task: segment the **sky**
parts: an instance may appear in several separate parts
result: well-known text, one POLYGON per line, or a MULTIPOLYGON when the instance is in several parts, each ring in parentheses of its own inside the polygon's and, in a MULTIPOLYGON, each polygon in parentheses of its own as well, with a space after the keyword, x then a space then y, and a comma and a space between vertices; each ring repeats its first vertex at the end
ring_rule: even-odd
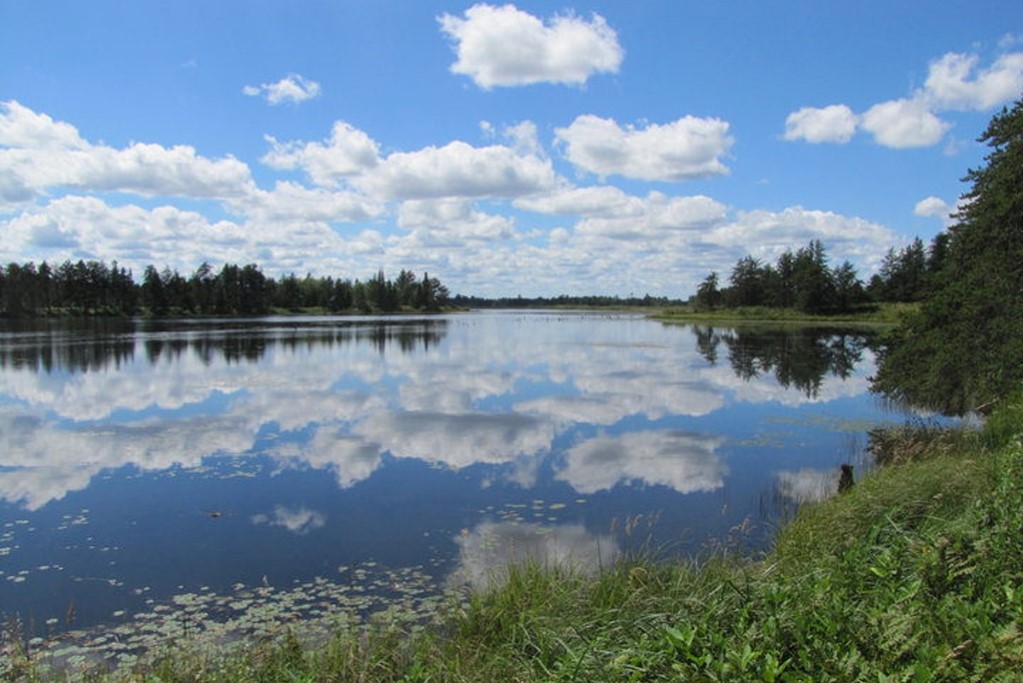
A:
POLYGON ((439 0, 151 0, 0 0, 0 262, 117 261, 139 277, 149 263, 189 275, 202 263, 258 264, 266 274, 367 279, 382 269, 391 278, 403 268, 439 278, 454 293, 493 297, 597 294, 686 298, 712 270, 726 281, 736 261, 748 254, 772 264, 780 253, 821 239, 833 266, 849 259, 866 281, 887 253, 919 237, 926 242, 949 224, 969 169, 983 165, 987 148, 977 140, 994 114, 1023 96, 1023 12, 1018 0, 791 0, 667 0, 480 3, 439 0))

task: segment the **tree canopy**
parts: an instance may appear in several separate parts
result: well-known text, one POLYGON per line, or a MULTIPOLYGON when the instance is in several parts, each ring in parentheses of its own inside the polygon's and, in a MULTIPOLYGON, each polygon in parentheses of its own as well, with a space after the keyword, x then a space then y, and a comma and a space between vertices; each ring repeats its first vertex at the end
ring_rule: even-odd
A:
POLYGON ((276 311, 318 310, 331 312, 388 313, 404 310, 438 311, 450 302, 447 287, 425 273, 420 280, 411 271, 403 270, 395 281, 388 280, 382 270, 365 282, 307 275, 301 279, 290 273, 277 280, 267 277, 255 263, 242 266, 226 264, 217 272, 209 263, 202 263, 189 278, 167 267, 161 271, 152 265, 146 266, 140 284, 135 282, 131 272, 113 263, 110 267, 100 261, 79 261, 75 263, 66 261, 53 270, 45 261, 41 265, 12 263, 0 268, 0 316, 23 317, 57 314, 86 315, 133 315, 141 313, 159 317, 170 315, 263 315, 276 311))
POLYGON ((948 230, 947 240, 940 242, 941 265, 931 276, 929 291, 918 313, 908 319, 890 339, 874 382, 875 388, 892 396, 950 413, 963 413, 1019 389, 1023 378, 1023 99, 996 115, 979 140, 991 147, 984 166, 970 170, 964 180, 973 184, 963 200, 957 223, 948 230))

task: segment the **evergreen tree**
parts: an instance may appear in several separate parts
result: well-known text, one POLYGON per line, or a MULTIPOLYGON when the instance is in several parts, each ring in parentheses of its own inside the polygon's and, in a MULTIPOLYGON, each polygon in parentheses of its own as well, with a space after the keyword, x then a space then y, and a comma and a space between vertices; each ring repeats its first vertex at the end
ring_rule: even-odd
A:
POLYGON ((148 265, 144 272, 142 288, 142 297, 143 303, 151 315, 158 316, 166 315, 169 309, 169 304, 163 280, 160 274, 154 266, 148 265))
POLYGON ((768 270, 763 267, 760 261, 751 256, 746 256, 738 261, 732 271, 730 278, 730 286, 728 290, 727 301, 730 306, 756 306, 764 304, 768 291, 768 270))
POLYGON ((793 260, 793 281, 795 293, 794 305, 804 313, 820 313, 832 307, 835 299, 834 284, 831 272, 827 265, 826 251, 821 241, 814 239, 805 247, 798 250, 793 260))
POLYGON ((716 272, 711 272, 698 286, 694 301, 695 305, 698 310, 713 310, 720 304, 722 297, 721 291, 719 289, 718 276, 716 272))
POLYGON ((1023 99, 995 116, 980 140, 992 148, 983 167, 971 170, 964 180, 973 183, 954 226, 950 227, 943 267, 932 275, 931 290, 919 313, 905 322, 883 353, 874 388, 910 402, 960 414, 1019 389, 1023 378, 1023 99))

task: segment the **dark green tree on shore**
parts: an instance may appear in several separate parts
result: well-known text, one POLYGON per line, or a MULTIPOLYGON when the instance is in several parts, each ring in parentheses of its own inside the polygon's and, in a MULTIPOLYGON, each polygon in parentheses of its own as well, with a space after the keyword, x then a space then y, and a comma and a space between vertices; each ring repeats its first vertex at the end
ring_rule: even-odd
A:
POLYGON ((285 275, 278 281, 266 276, 257 265, 224 264, 218 273, 209 263, 203 263, 187 278, 166 266, 162 271, 151 265, 145 266, 141 283, 134 282, 131 272, 114 262, 109 266, 97 261, 66 261, 53 270, 45 261, 38 267, 33 263, 0 265, 0 317, 21 318, 52 315, 92 316, 97 315, 128 316, 140 313, 158 317, 189 315, 263 315, 276 311, 391 313, 406 310, 438 311, 450 304, 448 290, 438 279, 425 275, 420 282, 411 271, 403 270, 395 282, 388 280, 382 270, 366 282, 307 275, 301 279, 292 274, 285 275))
POLYGON ((970 170, 964 180, 973 184, 957 217, 959 223, 949 228, 940 270, 934 274, 929 294, 918 313, 901 326, 882 356, 874 388, 892 396, 953 413, 963 413, 1019 389, 1023 379, 1023 99, 995 116, 980 139, 991 148, 984 167, 970 170))

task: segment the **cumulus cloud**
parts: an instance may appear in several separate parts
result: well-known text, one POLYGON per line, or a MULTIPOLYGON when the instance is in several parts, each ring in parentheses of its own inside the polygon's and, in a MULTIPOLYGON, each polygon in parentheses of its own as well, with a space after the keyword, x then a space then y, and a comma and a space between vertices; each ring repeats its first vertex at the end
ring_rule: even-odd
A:
POLYGON ((1011 101, 1023 90, 1023 52, 1002 54, 988 68, 979 68, 980 58, 977 54, 949 53, 930 63, 924 87, 915 90, 909 97, 890 100, 875 105, 859 116, 846 105, 841 104, 820 108, 804 107, 787 117, 784 138, 788 140, 802 140, 812 143, 846 143, 860 130, 870 133, 879 145, 897 149, 924 147, 935 145, 943 139, 951 124, 939 117, 939 113, 947 111, 987 110, 1011 101))
POLYGON ((18 148, 62 149, 85 149, 90 145, 81 138, 76 128, 65 122, 56 122, 48 115, 35 112, 14 100, 1 103, 3 113, 0 117, 0 146, 18 148))
POLYGON ((570 126, 555 130, 557 140, 564 146, 566 157, 578 168, 602 177, 617 175, 643 180, 660 181, 680 181, 726 174, 729 170, 720 159, 730 150, 733 143, 727 122, 713 118, 707 119, 687 116, 667 124, 651 124, 639 129, 630 125, 623 128, 613 120, 591 115, 580 115, 570 126))
POLYGON ((379 159, 379 145, 366 133, 343 121, 338 121, 333 124, 330 138, 322 142, 278 142, 273 136, 266 136, 272 149, 260 160, 270 167, 283 170, 302 169, 316 185, 332 186, 340 179, 357 174, 375 166, 379 159))
POLYGON ((320 188, 308 188, 294 182, 280 181, 271 191, 254 190, 240 200, 228 202, 228 206, 236 213, 265 224, 282 221, 323 222, 352 222, 364 220, 379 215, 383 212, 383 206, 358 193, 320 188))
POLYGON ((166 205, 149 209, 134 205, 112 206, 98 198, 69 195, 23 212, 0 224, 5 239, 0 243, 0 258, 19 262, 27 259, 57 261, 87 257, 107 262, 115 260, 139 273, 148 264, 166 265, 188 274, 204 261, 255 263, 287 270, 289 262, 302 263, 312 255, 321 254, 318 263, 337 266, 336 258, 356 253, 360 248, 361 238, 342 239, 325 221, 351 218, 365 212, 367 208, 344 197, 312 197, 300 190, 290 200, 283 197, 295 191, 278 188, 276 192, 261 194, 246 205, 251 221, 242 223, 225 220, 212 221, 200 213, 166 205), (322 220, 305 220, 296 212, 303 207, 312 216, 317 213, 322 220))
POLYGON ((544 82, 581 85, 596 73, 617 73, 624 55, 615 32, 600 15, 595 14, 588 20, 570 14, 557 16, 546 22, 509 4, 498 6, 480 3, 466 10, 463 19, 446 13, 438 19, 442 31, 453 41, 457 60, 450 68, 453 73, 469 76, 480 88, 488 89, 498 86, 519 86, 544 82))
POLYGON ((844 143, 851 139, 857 128, 858 118, 847 105, 832 105, 822 108, 805 107, 789 115, 786 120, 786 130, 784 136, 786 140, 803 140, 813 143, 829 142, 844 143))
POLYGON ((862 128, 873 135, 878 143, 884 146, 899 149, 932 146, 940 141, 951 125, 938 117, 928 108, 927 103, 920 99, 898 99, 872 106, 862 117, 862 128))
POLYGON ((320 94, 321 88, 319 83, 308 79, 298 74, 290 74, 276 82, 262 84, 258 86, 247 85, 243 89, 244 94, 250 96, 264 96, 269 104, 276 105, 288 102, 299 103, 316 97, 320 94))
POLYGON ((0 165, 3 179, 0 188, 10 194, 12 187, 20 197, 38 196, 55 187, 69 187, 98 192, 125 192, 149 196, 172 196, 202 198, 228 198, 243 195, 254 187, 248 166, 232 157, 214 160, 199 155, 193 147, 182 145, 167 147, 155 144, 133 143, 122 149, 87 143, 71 125, 31 111, 15 102, 5 102, 0 117, 0 165))
POLYGON ((929 196, 917 202, 914 208, 914 215, 922 217, 933 217, 941 219, 943 226, 947 227, 955 224, 958 220, 955 215, 962 206, 959 204, 952 204, 940 198, 933 196, 929 196))
POLYGON ((633 210, 639 199, 614 186, 589 186, 587 187, 561 187, 547 194, 526 197, 515 200, 515 207, 539 213, 555 215, 623 215, 633 210))
POLYGON ((670 197, 658 192, 653 192, 643 199, 637 198, 624 210, 612 215, 588 216, 581 219, 576 227, 577 234, 589 234, 628 239, 663 235, 668 231, 705 230, 724 222, 728 208, 707 196, 670 197))
POLYGON ((948 53, 931 64, 924 89, 927 96, 936 108, 955 110, 986 110, 1013 100, 1023 92, 1023 52, 1000 55, 990 67, 978 71, 979 57, 974 54, 948 53))
POLYGON ((702 239, 707 244, 730 250, 738 257, 747 254, 769 261, 775 260, 783 251, 807 244, 811 239, 820 239, 827 247, 829 256, 834 263, 848 259, 859 267, 872 268, 887 248, 897 241, 895 233, 885 226, 853 216, 845 216, 831 212, 795 206, 779 211, 760 210, 739 212, 734 219, 711 230, 702 239))
POLYGON ((431 200, 410 200, 403 203, 400 208, 398 219, 399 226, 416 234, 421 244, 427 245, 448 244, 457 246, 472 241, 488 241, 508 239, 515 235, 514 222, 510 217, 487 214, 476 209, 471 201, 457 198, 446 198, 431 200))
POLYGON ((440 147, 431 146, 412 152, 396 152, 352 182, 357 187, 376 197, 384 199, 422 199, 448 197, 465 197, 469 198, 498 197, 510 198, 545 191, 555 185, 556 177, 550 160, 536 155, 523 155, 508 147, 499 145, 475 147, 459 140, 440 147))

